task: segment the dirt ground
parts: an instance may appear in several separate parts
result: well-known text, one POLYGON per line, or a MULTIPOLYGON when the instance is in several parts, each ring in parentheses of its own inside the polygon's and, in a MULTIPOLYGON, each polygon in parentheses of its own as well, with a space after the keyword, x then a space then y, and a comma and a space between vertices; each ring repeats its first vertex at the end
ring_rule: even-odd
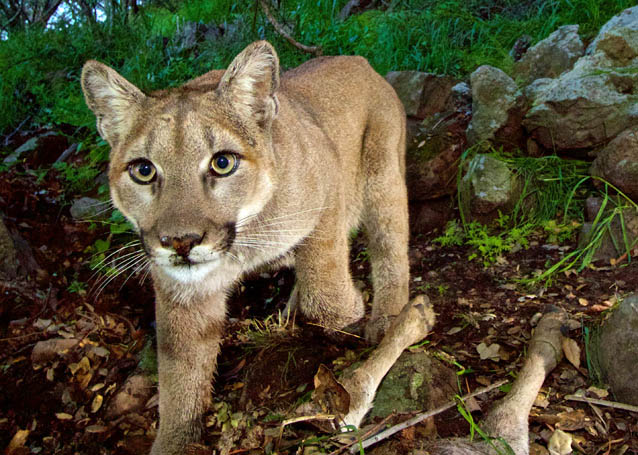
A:
MULTIPOLYGON (((31 258, 31 279, 0 283, 0 448, 12 454, 71 454, 146 453, 157 429, 157 389, 152 379, 153 299, 151 282, 140 274, 119 276, 98 293, 102 276, 89 269, 92 244, 109 236, 106 224, 72 221, 66 192, 54 170, 44 176, 26 173, 21 165, 0 174, 0 202, 8 227, 25 241, 20 251, 31 258), (129 376, 139 373, 152 378, 137 407, 127 412, 113 410, 116 395, 129 376), (31 354, 36 343, 49 339, 76 339, 72 347, 34 363, 31 354)), ((486 269, 479 260, 469 261, 467 247, 439 247, 431 235, 412 239, 410 252, 412 294, 427 293, 438 315, 434 332, 420 348, 438 357, 457 373, 459 396, 514 375, 521 364, 531 330, 530 319, 551 304, 565 309, 581 326, 570 335, 580 348, 580 368, 564 360, 545 381, 542 396, 530 417, 530 429, 536 437, 535 453, 542 453, 555 428, 572 433, 574 450, 589 454, 638 453, 638 414, 566 400, 564 396, 596 384, 584 340, 591 337, 604 314, 621 297, 638 289, 638 267, 635 262, 613 267, 605 265, 557 277, 549 287, 526 287, 516 282, 554 263, 575 245, 561 247, 545 244, 542 237, 533 238, 529 248, 507 255, 486 269), (501 345, 496 355, 482 360, 477 348, 481 343, 501 345)), ((204 444, 230 447, 226 453, 342 453, 344 442, 305 424, 281 424, 312 389, 313 377, 321 363, 338 372, 370 351, 361 338, 344 336, 340 344, 324 337, 315 326, 280 322, 276 314, 283 308, 294 281, 294 273, 286 270, 244 281, 231 300, 229 320, 215 384, 214 405, 205 418, 204 444)), ((409 453, 424 438, 467 435, 470 426, 455 408, 384 441, 374 453, 409 453)), ((368 297, 372 292, 363 237, 353 241, 352 272, 358 285, 368 297)), ((497 390, 476 399, 481 408, 472 412, 475 421, 504 392, 497 390)), ((111 246, 122 245, 132 238, 122 234, 112 238, 111 246)), ((386 425, 405 420, 410 415, 395 415, 386 425)))

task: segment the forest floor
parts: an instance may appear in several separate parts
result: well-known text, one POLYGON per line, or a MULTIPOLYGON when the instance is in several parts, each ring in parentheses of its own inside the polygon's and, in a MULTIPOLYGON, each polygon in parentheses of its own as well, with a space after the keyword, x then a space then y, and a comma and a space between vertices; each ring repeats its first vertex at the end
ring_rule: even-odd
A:
MULTIPOLYGON (((24 239, 33 258, 32 280, 0 283, 0 449, 13 454, 42 453, 70 454, 147 453, 157 428, 157 390, 154 384, 139 408, 119 415, 112 410, 115 395, 130 375, 141 372, 153 379, 154 307, 151 281, 140 276, 119 276, 97 293, 102 278, 89 268, 93 245, 109 236, 108 226, 72 220, 64 189, 54 170, 41 176, 17 166, 0 174, 0 201, 7 225, 24 239), (32 348, 40 341, 60 338, 78 341, 69 348, 34 364, 32 348)), ((438 315, 435 328, 421 348, 444 360, 458 375, 459 396, 511 376, 520 368, 531 330, 530 319, 551 304, 565 309, 581 327, 570 335, 580 347, 581 366, 577 369, 565 359, 546 380, 542 395, 530 417, 530 429, 537 437, 536 453, 540 454, 556 427, 573 434, 573 449, 589 454, 638 453, 638 419, 635 413, 566 400, 564 396, 595 385, 585 344, 606 312, 618 299, 638 289, 638 265, 634 262, 613 267, 606 265, 557 276, 550 286, 525 287, 517 281, 553 264, 574 247, 546 244, 540 234, 532 239, 528 248, 506 255, 487 268, 478 260, 469 261, 467 247, 442 247, 433 240, 435 235, 413 239, 410 246, 412 295, 427 293, 438 315), (491 358, 482 359, 476 348, 482 343, 501 346, 491 358)), ((204 442, 214 447, 219 442, 233 447, 229 453, 310 453, 314 450, 340 453, 343 442, 329 438, 306 424, 281 425, 312 389, 313 377, 320 363, 339 371, 369 351, 362 339, 348 336, 341 345, 327 339, 313 326, 280 322, 276 315, 283 308, 294 282, 294 272, 285 270, 245 281, 230 300, 228 323, 214 387, 214 405, 205 418, 204 442)), ((468 435, 470 424, 453 408, 386 441, 369 453, 409 453, 424 438, 468 435)), ((372 293, 364 238, 353 240, 352 274, 366 297, 372 293)), ((497 390, 476 399, 483 410, 504 394, 497 390)), ((127 242, 125 234, 111 239, 111 246, 127 242)), ((396 415, 387 424, 396 423, 410 416, 396 415)), ((475 410, 472 417, 478 422, 482 411, 475 410)))

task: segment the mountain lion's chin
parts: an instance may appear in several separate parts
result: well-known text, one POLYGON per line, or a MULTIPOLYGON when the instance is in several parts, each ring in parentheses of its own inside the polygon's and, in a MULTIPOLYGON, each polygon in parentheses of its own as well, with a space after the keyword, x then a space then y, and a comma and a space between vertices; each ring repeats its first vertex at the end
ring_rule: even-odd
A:
POLYGON ((201 263, 193 264, 162 266, 161 270, 171 278, 180 283, 195 283, 201 281, 215 271, 219 267, 221 260, 218 259, 201 263))

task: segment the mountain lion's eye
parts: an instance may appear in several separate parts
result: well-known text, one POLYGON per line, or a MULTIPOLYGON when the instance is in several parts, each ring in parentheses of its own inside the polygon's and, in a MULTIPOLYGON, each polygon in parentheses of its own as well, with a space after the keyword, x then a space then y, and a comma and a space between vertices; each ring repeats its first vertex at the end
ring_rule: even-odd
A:
POLYGON ((128 171, 130 176, 135 183, 142 184, 149 184, 153 182, 156 178, 157 174, 155 166, 151 162, 147 160, 141 160, 129 164, 128 171))
POLYGON ((239 164, 239 158, 236 154, 228 152, 221 152, 214 155, 211 161, 210 165, 210 169, 215 175, 220 176, 227 176, 233 173, 237 168, 239 164))

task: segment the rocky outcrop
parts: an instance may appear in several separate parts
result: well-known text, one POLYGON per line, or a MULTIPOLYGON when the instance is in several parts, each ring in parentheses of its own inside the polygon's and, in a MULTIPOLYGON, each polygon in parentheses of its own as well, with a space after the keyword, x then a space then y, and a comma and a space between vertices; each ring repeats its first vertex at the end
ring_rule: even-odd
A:
POLYGON ((561 27, 544 39, 529 49, 514 66, 513 76, 527 84, 541 78, 554 78, 573 67, 574 63, 584 54, 584 46, 578 34, 579 25, 567 25, 561 27))
POLYGON ((572 69, 546 84, 542 89, 533 91, 532 106, 523 123, 531 135, 547 149, 562 152, 573 153, 605 144, 630 126, 638 124, 638 58, 638 7, 634 7, 613 18, 603 28, 584 56, 577 61, 572 69))
MULTIPOLYGON (((472 96, 472 118, 467 130, 467 138, 470 145, 494 139, 499 131, 509 124, 514 124, 515 135, 520 136, 520 118, 517 122, 513 117, 522 117, 516 114, 523 106, 523 97, 514 80, 501 70, 490 66, 484 65, 475 70, 470 77, 470 81, 472 96)), ((503 135, 507 140, 516 142, 517 138, 512 136, 511 130, 503 135)))
POLYGON ((603 150, 599 152, 590 169, 590 174, 601 178, 610 183, 619 189, 634 201, 638 201, 638 125, 621 133, 608 144, 603 150))
POLYGON ((601 197, 589 197, 586 202, 586 222, 582 225, 578 241, 579 247, 584 247, 598 237, 596 250, 591 257, 591 262, 602 261, 607 263, 622 256, 633 246, 638 242, 638 210, 628 206, 620 210, 621 205, 628 205, 622 199, 608 203, 603 213, 599 214, 603 201, 601 197), (616 211, 609 223, 601 224, 600 220, 612 216, 612 209, 616 211))
POLYGON ((459 190, 461 194, 461 207, 466 219, 475 219, 482 222, 488 222, 498 217, 500 211, 505 213, 511 210, 518 200, 521 190, 519 181, 515 175, 504 162, 491 155, 477 154, 468 164, 468 169, 461 182, 459 190))
POLYGON ((599 367, 617 400, 638 406, 638 369, 638 326, 638 295, 634 294, 625 298, 617 307, 609 318, 602 326, 597 344, 597 359, 599 367))
POLYGON ((386 80, 392 85, 403 104, 407 115, 411 117, 422 119, 440 112, 451 109, 452 95, 451 89, 458 81, 452 77, 416 71, 393 71, 386 74, 386 80))

